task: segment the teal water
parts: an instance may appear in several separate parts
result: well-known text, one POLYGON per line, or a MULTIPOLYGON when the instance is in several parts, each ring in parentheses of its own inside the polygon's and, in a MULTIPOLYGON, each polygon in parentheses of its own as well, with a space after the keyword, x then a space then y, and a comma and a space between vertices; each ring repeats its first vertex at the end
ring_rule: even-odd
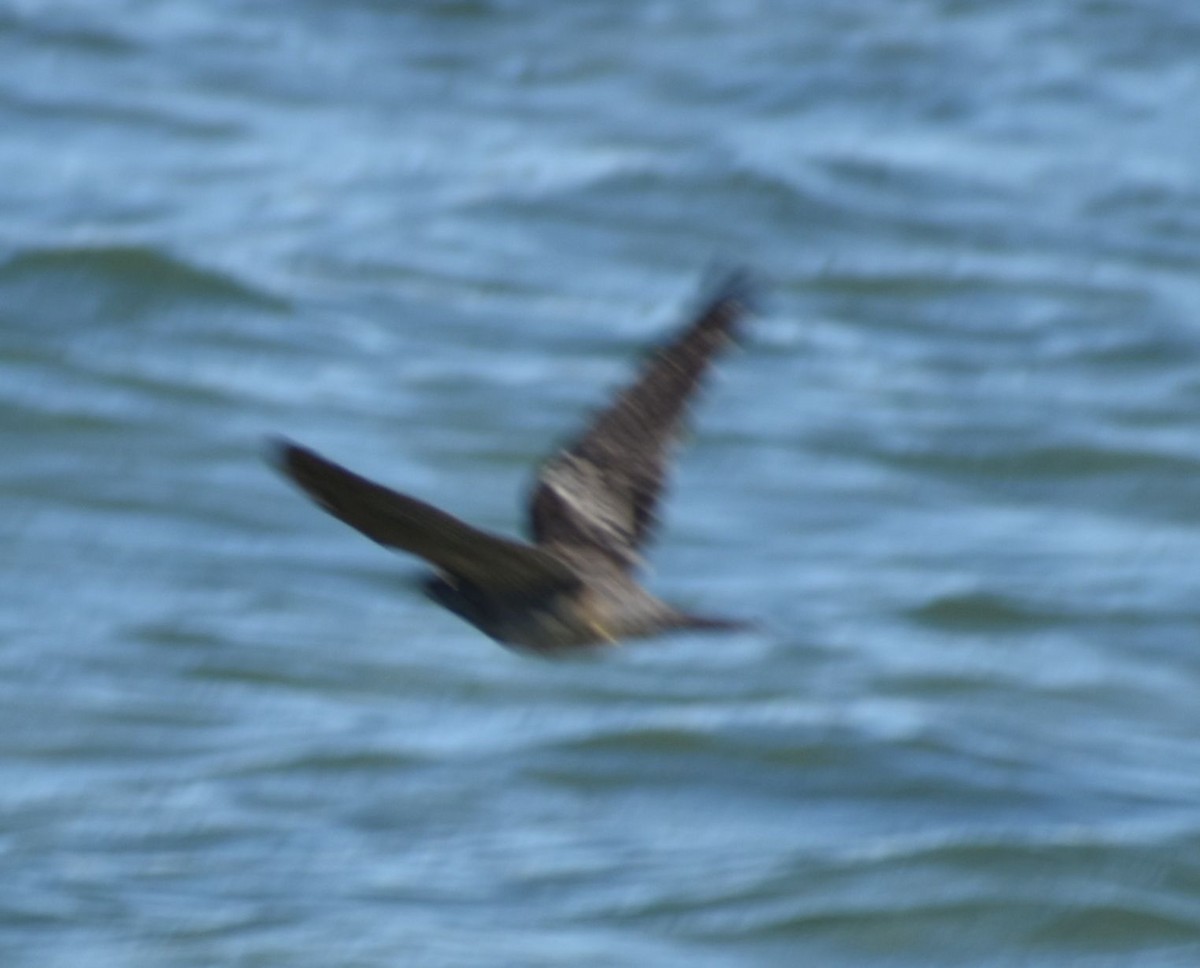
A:
POLYGON ((579 2, 7 2, 0 3, 0 965, 11 966, 864 966, 1193 966, 1200 957, 1200 10, 1171 0, 579 2), (649 583, 671 601, 759 620, 755 633, 631 644, 598 661, 544 663, 507 653, 413 592, 414 563, 388 554, 308 506, 261 462, 261 438, 282 432, 487 527, 513 532, 533 464, 626 377, 644 345, 675 323, 713 261, 753 265, 771 284, 767 310, 711 388, 680 466, 649 583))

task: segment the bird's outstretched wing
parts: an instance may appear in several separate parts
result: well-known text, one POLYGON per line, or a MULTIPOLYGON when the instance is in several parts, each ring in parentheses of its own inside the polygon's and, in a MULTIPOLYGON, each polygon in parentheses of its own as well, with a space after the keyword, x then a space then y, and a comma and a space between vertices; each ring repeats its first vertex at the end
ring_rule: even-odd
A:
POLYGON ((324 510, 383 546, 419 556, 447 574, 470 581, 484 589, 506 594, 535 597, 576 587, 579 582, 577 574, 548 551, 479 530, 429 504, 379 485, 305 448, 282 439, 273 445, 276 465, 324 510))
POLYGON ((752 308, 752 284, 745 273, 730 274, 685 327, 654 352, 635 382, 620 393, 609 407, 597 414, 583 435, 548 460, 540 469, 530 505, 530 526, 537 545, 571 547, 604 554, 629 569, 639 564, 638 552, 653 530, 657 505, 667 478, 672 449, 680 434, 689 403, 718 351, 736 336, 739 322, 752 308))

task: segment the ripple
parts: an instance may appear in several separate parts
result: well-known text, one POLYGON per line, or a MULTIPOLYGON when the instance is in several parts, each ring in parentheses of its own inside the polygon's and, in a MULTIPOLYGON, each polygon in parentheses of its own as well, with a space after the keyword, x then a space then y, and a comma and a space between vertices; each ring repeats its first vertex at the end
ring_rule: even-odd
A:
POLYGON ((1053 617, 1024 605, 1009 597, 979 591, 939 596, 908 612, 914 620, 932 627, 950 631, 1013 631, 1042 626, 1053 617))
POLYGON ((33 291, 48 292, 58 299, 65 290, 81 303, 102 301, 105 313, 119 317, 140 316, 183 302, 234 304, 265 311, 284 312, 290 307, 286 301, 242 281, 226 272, 203 268, 153 247, 134 245, 97 245, 25 249, 12 254, 0 266, 0 289, 15 290, 31 294, 19 302, 33 303, 33 291))

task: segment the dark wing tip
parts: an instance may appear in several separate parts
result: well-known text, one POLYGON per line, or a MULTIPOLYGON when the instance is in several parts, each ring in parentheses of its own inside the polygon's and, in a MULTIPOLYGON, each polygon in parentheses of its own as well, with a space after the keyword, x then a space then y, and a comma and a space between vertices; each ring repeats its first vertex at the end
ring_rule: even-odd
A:
POLYGON ((331 505, 328 478, 331 470, 350 476, 358 477, 322 457, 313 451, 281 436, 271 436, 264 443, 265 461, 322 507, 334 513, 331 505))
POLYGON ((266 462, 281 474, 294 480, 298 480, 298 473, 307 458, 314 456, 312 452, 284 437, 272 435, 266 438, 263 443, 263 455, 266 462))
POLYGON ((698 316, 703 316, 725 309, 732 311, 738 317, 760 314, 762 306, 762 285, 757 275, 744 266, 710 268, 702 291, 706 294, 702 300, 698 316))
POLYGON ((276 435, 270 435, 263 439, 262 446, 264 460, 275 469, 282 471, 286 470, 289 452, 294 449, 298 449, 296 444, 284 437, 276 435))

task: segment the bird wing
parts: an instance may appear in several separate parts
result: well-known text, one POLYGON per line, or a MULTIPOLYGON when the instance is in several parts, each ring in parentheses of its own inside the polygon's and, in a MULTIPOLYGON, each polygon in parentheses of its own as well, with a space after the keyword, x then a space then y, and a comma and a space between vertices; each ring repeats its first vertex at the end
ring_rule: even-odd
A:
POLYGON ((280 470, 327 512, 383 546, 419 556, 450 575, 468 580, 485 589, 508 594, 537 596, 576 587, 580 581, 574 571, 548 551, 477 529, 429 504, 379 485, 305 448, 284 440, 276 443, 275 461, 280 470))
POLYGON ((736 336, 738 324, 752 308, 752 285, 744 272, 729 274, 687 325, 654 352, 635 381, 593 419, 582 435, 543 464, 530 503, 530 526, 537 545, 587 547, 616 559, 625 568, 634 568, 639 562, 638 552, 653 531, 656 509, 668 475, 670 455, 681 433, 688 405, 718 351, 736 336))

